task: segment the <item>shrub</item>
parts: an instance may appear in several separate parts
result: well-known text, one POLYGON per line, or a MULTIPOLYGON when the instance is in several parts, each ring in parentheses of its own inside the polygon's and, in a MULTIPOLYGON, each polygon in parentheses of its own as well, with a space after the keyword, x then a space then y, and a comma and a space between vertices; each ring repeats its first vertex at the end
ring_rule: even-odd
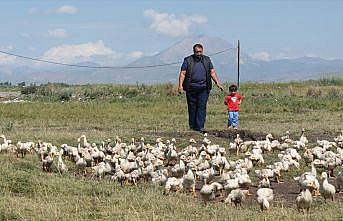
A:
POLYGON ((306 95, 309 97, 317 98, 321 96, 322 95, 322 91, 318 88, 312 87, 308 89, 306 95))
POLYGON ((21 94, 27 95, 36 93, 37 91, 37 86, 33 85, 31 86, 23 87, 21 90, 21 94))
POLYGON ((296 96, 296 93, 292 85, 291 84, 288 88, 289 94, 289 96, 296 96))
POLYGON ((343 84, 343 78, 336 76, 327 76, 323 77, 318 80, 319 84, 324 85, 333 85, 342 86, 343 84))
POLYGON ((69 101, 71 99, 72 95, 71 91, 63 91, 59 93, 59 100, 62 101, 69 101))
POLYGON ((14 123, 11 121, 7 121, 9 122, 3 122, 2 125, 1 129, 2 133, 13 131, 12 130, 14 126, 14 123))
POLYGON ((177 90, 173 84, 169 83, 165 85, 165 92, 167 96, 173 96, 177 95, 177 90))
POLYGON ((342 90, 336 87, 331 87, 328 91, 327 97, 331 99, 343 97, 343 95, 342 90))

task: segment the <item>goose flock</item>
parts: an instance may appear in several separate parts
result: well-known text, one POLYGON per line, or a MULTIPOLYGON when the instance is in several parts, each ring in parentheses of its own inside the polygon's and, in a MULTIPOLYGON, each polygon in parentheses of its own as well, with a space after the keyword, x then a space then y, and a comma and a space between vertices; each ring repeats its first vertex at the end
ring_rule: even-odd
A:
POLYGON ((79 137, 75 146, 63 144, 59 147, 47 142, 39 141, 35 142, 31 141, 25 142, 19 141, 15 144, 4 135, 0 135, 0 153, 12 153, 19 157, 24 158, 26 154, 36 154, 42 167, 42 171, 64 173, 68 171, 65 161, 71 161, 77 174, 99 179, 107 178, 122 185, 136 185, 140 182, 146 182, 164 187, 163 195, 172 192, 180 192, 189 193, 198 198, 206 204, 216 199, 225 203, 232 204, 237 207, 242 207, 247 197, 255 195, 257 204, 262 211, 271 209, 275 195, 273 190, 281 181, 284 174, 292 168, 299 169, 307 165, 311 165, 311 171, 305 172, 296 177, 291 181, 299 184, 299 194, 294 200, 297 209, 301 212, 309 211, 313 200, 323 197, 325 201, 329 200, 334 201, 336 194, 339 194, 343 185, 343 172, 342 168, 343 154, 343 131, 331 141, 325 140, 318 140, 314 143, 310 143, 305 135, 304 129, 298 139, 292 139, 288 130, 279 140, 274 138, 272 134, 267 134, 264 140, 253 141, 241 139, 239 135, 225 146, 213 144, 206 132, 199 143, 191 137, 189 144, 182 147, 178 146, 175 139, 164 140, 160 137, 156 139, 154 144, 147 143, 143 137, 137 142, 133 137, 130 143, 124 143, 118 136, 114 140, 106 139, 99 144, 89 143, 85 135, 79 137), (265 156, 277 153, 277 158, 272 162, 266 165, 265 156), (252 193, 251 185, 257 187, 256 194, 252 193), (334 171, 337 167, 340 172, 335 176, 334 171), (330 183, 328 179, 335 180, 335 185, 330 183), (316 174, 318 169, 322 171, 321 175, 316 174), (230 157, 233 152, 236 157, 230 157), (244 157, 237 159, 238 155, 244 157), (276 183, 271 186, 272 182, 276 183))

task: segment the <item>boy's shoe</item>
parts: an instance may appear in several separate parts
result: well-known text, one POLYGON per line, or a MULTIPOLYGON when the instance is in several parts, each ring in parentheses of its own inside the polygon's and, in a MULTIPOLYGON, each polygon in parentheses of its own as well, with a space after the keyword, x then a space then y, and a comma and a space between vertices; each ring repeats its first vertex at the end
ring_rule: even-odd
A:
POLYGON ((234 130, 238 130, 238 127, 233 127, 234 130))
POLYGON ((234 127, 230 126, 227 126, 228 129, 232 129, 234 127))

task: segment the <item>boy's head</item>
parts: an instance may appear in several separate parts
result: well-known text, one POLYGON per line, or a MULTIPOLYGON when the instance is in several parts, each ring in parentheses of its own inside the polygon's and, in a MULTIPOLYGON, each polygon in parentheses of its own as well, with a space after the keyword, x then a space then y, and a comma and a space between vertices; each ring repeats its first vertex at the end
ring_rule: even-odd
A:
POLYGON ((237 92, 238 88, 237 85, 233 84, 229 86, 229 91, 230 93, 235 92, 237 92))

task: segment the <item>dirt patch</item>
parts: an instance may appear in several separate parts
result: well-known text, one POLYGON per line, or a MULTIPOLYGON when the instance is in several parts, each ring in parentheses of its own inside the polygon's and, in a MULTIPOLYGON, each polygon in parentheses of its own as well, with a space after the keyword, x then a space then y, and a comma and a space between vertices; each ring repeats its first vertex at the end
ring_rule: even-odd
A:
MULTIPOLYGON (((300 192, 299 186, 297 182, 293 180, 285 179, 281 183, 271 182, 271 187, 274 193, 274 198, 273 205, 276 207, 295 208, 295 200, 300 192)), ((257 197, 256 193, 258 188, 255 184, 249 188, 249 192, 253 195, 247 198, 245 204, 244 202, 244 207, 258 207, 256 199, 257 197)), ((228 194, 219 195, 214 199, 210 202, 215 203, 224 202, 228 194)), ((201 201, 199 194, 200 189, 203 184, 200 180, 196 184, 196 189, 199 201, 201 201)), ((335 202, 343 202, 343 194, 335 193, 335 202)), ((323 197, 319 196, 317 197, 313 197, 314 201, 324 202, 323 197)), ((334 185, 334 180, 332 179, 328 181, 334 185)))
POLYGON ((214 130, 208 131, 208 134, 211 135, 221 138, 226 138, 232 140, 236 138, 237 134, 239 134, 242 139, 245 140, 255 140, 253 141, 265 139, 267 133, 259 132, 254 132, 247 130, 241 130, 227 129, 225 130, 214 130))
MULTIPOLYGON (((242 130, 227 129, 223 130, 212 130, 208 131, 209 134, 220 138, 224 138, 232 140, 236 138, 237 134, 239 134, 242 139, 245 140, 254 140, 252 141, 260 140, 264 140, 267 134, 268 133, 262 132, 255 132, 248 130, 242 130)), ((340 134, 340 132, 338 131, 318 131, 310 130, 305 132, 305 136, 306 136, 310 143, 316 143, 318 139, 319 140, 324 140, 334 141, 332 140, 340 134)), ((300 138, 300 134, 291 133, 290 136, 291 139, 296 140, 300 138)), ((274 138, 280 140, 281 135, 272 134, 274 138)))

